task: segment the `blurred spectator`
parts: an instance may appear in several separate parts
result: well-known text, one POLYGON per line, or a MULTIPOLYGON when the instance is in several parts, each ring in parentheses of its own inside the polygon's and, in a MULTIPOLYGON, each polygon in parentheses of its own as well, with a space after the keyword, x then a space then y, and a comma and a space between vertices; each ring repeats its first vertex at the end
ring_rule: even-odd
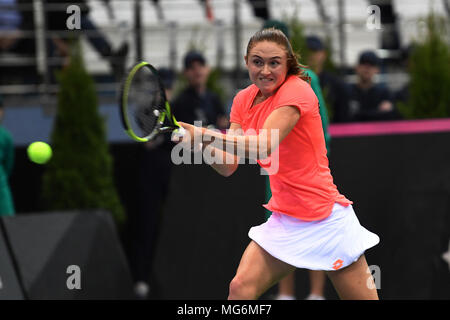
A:
MULTIPOLYGON (((61 2, 61 0, 46 0, 48 5, 46 14, 47 30, 55 32, 51 37, 54 47, 50 47, 49 56, 53 56, 56 49, 60 57, 66 58, 70 55, 69 44, 70 37, 76 33, 71 33, 67 28, 66 22, 68 18, 66 11, 68 6, 73 5, 79 6, 81 13, 81 30, 91 44, 99 53, 103 57, 107 59, 116 78, 121 79, 125 72, 125 63, 129 48, 128 43, 123 43, 118 49, 114 50, 111 44, 92 21, 89 17, 89 8, 86 0, 80 0, 69 2, 61 2)), ((108 0, 104 0, 104 3, 108 3, 108 0)))
POLYGON ((21 36, 20 26, 22 22, 22 15, 18 10, 16 0, 0 0, 0 52, 8 51, 14 47, 18 40, 21 36))
POLYGON ((318 75, 322 92, 326 101, 332 112, 331 122, 343 122, 348 121, 349 89, 347 85, 336 75, 324 69, 325 63, 327 59, 328 53, 324 44, 317 36, 309 36, 305 38, 307 46, 310 51, 308 58, 307 65, 318 75))
POLYGON ((357 83, 350 86, 350 95, 349 114, 351 121, 368 121, 389 120, 398 119, 398 113, 395 111, 391 94, 387 87, 382 84, 375 83, 375 77, 379 72, 380 60, 374 52, 370 51, 363 51, 360 56, 358 64, 355 69, 357 77, 357 83))
POLYGON ((224 129, 228 128, 229 122, 225 114, 223 106, 219 96, 207 88, 207 83, 210 72, 210 69, 206 62, 205 58, 200 52, 194 51, 189 51, 184 58, 184 74, 188 82, 187 86, 175 99, 172 104, 173 111, 177 119, 184 122, 191 123, 195 121, 201 121, 203 126, 208 126, 212 125, 220 129, 224 129))
POLYGON ((209 0, 200 0, 201 3, 204 8, 205 12, 205 16, 207 19, 207 20, 211 22, 214 21, 214 17, 213 10, 211 5, 211 1, 209 0))
POLYGON ((159 0, 151 0, 153 3, 155 7, 156 12, 158 19, 160 22, 164 21, 164 13, 163 11, 160 3, 159 0))
POLYGON ((250 3, 253 9, 254 15, 259 18, 263 19, 265 21, 271 18, 271 16, 269 10, 268 1, 266 0, 249 0, 250 3))
POLYGON ((14 53, 32 57, 36 57, 36 36, 37 32, 35 23, 34 0, 15 0, 17 4, 18 11, 22 18, 20 26, 21 37, 19 41, 15 45, 13 49, 14 53))
MULTIPOLYGON (((329 151, 330 136, 328 132, 328 116, 327 107, 322 92, 319 78, 313 70, 309 69, 305 69, 305 73, 310 77, 310 84, 319 101, 319 110, 322 121, 322 125, 327 149, 329 151)), ((310 292, 306 299, 309 300, 324 300, 324 289, 326 276, 324 271, 309 270, 310 286, 310 292)), ((280 300, 295 300, 295 272, 293 272, 280 280, 278 286, 278 293, 275 299, 280 300)), ((263 28, 274 28, 280 30, 290 39, 290 33, 288 25, 281 21, 273 19, 269 19, 263 24, 263 28)), ((266 176, 266 200, 269 201, 272 195, 270 185, 269 176, 266 176)), ((266 209, 266 221, 272 213, 266 209)))
MULTIPOLYGON (((170 139, 170 134, 158 135, 154 140, 141 144, 141 148, 139 152, 139 161, 138 188, 137 192, 138 202, 138 209, 130 215, 131 255, 131 267, 135 283, 135 293, 139 299, 158 298, 158 284, 152 273, 154 256, 156 248, 163 206, 167 197, 172 165, 171 156, 171 150, 173 145, 170 139)), ((158 72, 165 87, 167 99, 170 100, 174 81, 175 81, 175 74, 171 69, 161 68, 158 72)))
POLYGON ((171 69, 165 68, 163 67, 158 69, 158 74, 164 86, 165 90, 166 97, 168 101, 172 101, 173 89, 176 78, 176 73, 171 69))
POLYGON ((38 74, 36 59, 36 43, 33 4, 33 0, 0 0, 0 55, 7 55, 14 57, 14 61, 6 63, 7 60, 3 56, 0 60, 0 84, 18 84, 22 85, 29 84, 35 84, 41 80, 38 74))
POLYGON ((3 117, 4 112, 2 99, 0 95, 0 216, 13 216, 15 213, 13 202, 8 180, 13 168, 14 160, 14 147, 12 138, 10 134, 6 129, 1 126, 1 121, 3 117))
MULTIPOLYGON (((214 17, 211 4, 209 0, 200 0, 201 4, 204 8, 206 17, 209 21, 213 21, 214 17)), ((151 0, 153 3, 155 7, 156 13, 159 21, 161 22, 165 19, 163 10, 161 6, 161 4, 159 0, 151 0)))
POLYGON ((264 22, 262 29, 270 28, 274 28, 279 30, 283 32, 289 40, 291 33, 287 24, 282 21, 275 19, 269 19, 264 22))

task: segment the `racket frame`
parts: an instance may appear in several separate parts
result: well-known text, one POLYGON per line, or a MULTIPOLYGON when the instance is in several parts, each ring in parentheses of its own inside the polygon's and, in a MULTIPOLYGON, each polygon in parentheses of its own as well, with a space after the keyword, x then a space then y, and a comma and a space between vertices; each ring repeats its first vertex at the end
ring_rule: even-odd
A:
POLYGON ((123 82, 120 99, 120 112, 122 123, 126 133, 133 139, 139 142, 146 142, 154 138, 159 133, 174 131, 180 129, 180 126, 173 115, 168 101, 167 100, 163 84, 156 69, 149 63, 145 61, 142 61, 134 66, 127 75, 125 81, 123 82), (135 74, 143 67, 147 67, 157 78, 160 91, 164 101, 164 109, 156 109, 160 112, 155 127, 150 134, 144 137, 140 137, 132 130, 126 110, 128 105, 128 93, 135 74), (168 126, 162 127, 167 117, 169 124, 168 126))

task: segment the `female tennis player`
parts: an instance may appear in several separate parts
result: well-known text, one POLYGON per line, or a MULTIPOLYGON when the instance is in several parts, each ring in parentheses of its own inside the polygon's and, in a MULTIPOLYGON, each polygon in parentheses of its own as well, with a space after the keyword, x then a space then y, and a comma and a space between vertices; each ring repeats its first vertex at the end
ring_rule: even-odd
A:
POLYGON ((249 41, 245 59, 252 85, 241 91, 234 98, 230 116, 230 130, 225 134, 179 122, 190 133, 183 138, 183 143, 189 145, 201 137, 204 150, 216 155, 231 155, 233 162, 211 163, 212 167, 222 175, 229 176, 238 168, 239 156, 254 157, 263 168, 271 166, 271 162, 278 161, 277 170, 270 175, 272 197, 265 207, 273 213, 268 221, 250 229, 249 236, 252 240, 243 254, 235 276, 229 285, 229 299, 256 299, 282 278, 296 268, 326 271, 341 299, 379 299, 364 255, 364 251, 380 242, 378 237, 361 226, 352 208, 352 202, 338 192, 329 169, 324 137, 317 99, 309 84, 287 38, 281 31, 271 28, 257 32, 249 41), (276 131, 277 135, 268 134, 263 130, 276 131), (270 155, 263 159, 264 154, 270 155))

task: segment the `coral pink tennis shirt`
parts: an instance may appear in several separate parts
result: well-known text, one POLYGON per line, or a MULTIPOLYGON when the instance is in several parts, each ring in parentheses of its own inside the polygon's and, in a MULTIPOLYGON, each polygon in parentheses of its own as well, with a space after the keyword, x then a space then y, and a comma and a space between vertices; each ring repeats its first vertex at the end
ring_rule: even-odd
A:
POLYGON ((295 106, 300 112, 300 117, 295 126, 268 158, 258 162, 262 168, 278 168, 275 172, 269 174, 272 197, 264 207, 271 211, 286 214, 307 221, 312 221, 324 219, 330 215, 335 202, 347 207, 352 202, 339 193, 330 172, 324 136, 320 114, 318 100, 309 84, 296 76, 289 76, 274 94, 262 102, 251 107, 253 102, 259 90, 254 84, 239 92, 234 98, 229 120, 241 126, 245 134, 247 130, 252 129, 257 131, 262 128, 266 119, 275 109, 285 106, 295 106), (274 161, 279 161, 277 166, 272 165, 274 161))

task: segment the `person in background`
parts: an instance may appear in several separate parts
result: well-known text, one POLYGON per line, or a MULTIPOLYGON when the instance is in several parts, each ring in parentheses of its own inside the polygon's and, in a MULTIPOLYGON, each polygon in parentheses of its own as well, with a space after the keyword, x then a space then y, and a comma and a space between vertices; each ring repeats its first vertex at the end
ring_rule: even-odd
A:
MULTIPOLYGON (((327 110, 317 75, 311 69, 306 69, 305 74, 310 77, 310 85, 319 101, 319 106, 322 123, 327 151, 329 154, 330 142, 330 136, 328 132, 328 119, 327 110)), ((325 300, 324 290, 326 279, 326 275, 324 271, 318 270, 308 270, 310 283, 310 291, 305 300, 325 300)), ((279 282, 279 291, 276 297, 277 300, 295 300, 295 274, 293 271, 279 282)), ((270 185, 269 179, 267 177, 267 200, 269 200, 271 196, 270 185)), ((267 219, 271 216, 266 209, 266 215, 267 219)))
MULTIPOLYGON (((304 72, 310 79, 310 85, 319 101, 319 113, 320 113, 327 151, 329 151, 330 136, 328 133, 328 125, 329 121, 326 104, 322 92, 319 80, 319 78, 313 70, 309 69, 305 69, 304 72)), ((324 289, 326 278, 325 272, 313 270, 309 270, 310 286, 310 292, 306 299, 309 300, 324 300, 324 289)), ((280 280, 276 297, 277 300, 295 300, 295 272, 292 272, 284 278, 280 280)), ((280 30, 289 38, 290 34, 288 26, 284 22, 274 19, 270 19, 265 22, 262 29, 273 28, 280 30)), ((270 185, 269 176, 266 176, 266 200, 269 201, 272 195, 270 185)), ((266 210, 266 220, 270 218, 271 214, 270 210, 266 210)))
MULTIPOLYGON (((75 33, 67 28, 67 23, 68 15, 66 12, 68 6, 73 5, 77 5, 80 9, 80 27, 83 35, 85 35, 88 41, 103 58, 107 60, 116 79, 120 80, 123 76, 125 72, 125 67, 126 57, 129 50, 129 46, 127 42, 123 42, 117 49, 113 49, 111 42, 107 38, 94 23, 89 16, 90 9, 86 0, 80 0, 69 2, 58 0, 46 0, 47 4, 46 19, 47 25, 47 29, 52 32, 49 43, 49 56, 60 56, 65 61, 61 64, 67 66, 70 54, 70 45, 69 40, 75 33)), ((110 1, 103 0, 106 6, 110 1)))
MULTIPOLYGON (((205 12, 205 16, 209 21, 213 21, 214 20, 214 16, 212 11, 212 7, 210 1, 211 0, 201 0, 199 1, 201 5, 202 7, 203 5, 205 12)), ((162 7, 161 2, 158 0, 151 0, 154 6, 159 22, 163 22, 165 19, 164 11, 162 7)))
POLYGON ((0 95, 0 216, 13 216, 15 212, 12 195, 10 189, 8 180, 11 174, 14 162, 14 147, 13 140, 10 133, 1 125, 1 122, 3 118, 4 111, 3 104, 1 96, 0 95))
POLYGON ((328 53, 324 44, 317 36, 312 35, 306 37, 306 44, 310 52, 308 57, 307 64, 318 76, 320 81, 320 86, 332 114, 330 122, 343 122, 348 121, 348 116, 349 92, 347 85, 336 75, 329 71, 325 70, 325 63, 328 57, 328 53))
POLYGON ((269 6, 268 0, 249 0, 249 4, 252 6, 254 16, 261 19, 265 21, 269 20, 271 18, 271 14, 269 6))
POLYGON ((351 121, 377 121, 398 119, 398 115, 391 100, 392 98, 391 93, 385 85, 375 82, 375 78, 380 70, 380 60, 374 51, 365 51, 360 54, 358 64, 355 69, 358 81, 350 86, 350 92, 349 115, 351 121))
POLYGON ((175 98, 171 105, 176 118, 189 123, 194 123, 194 121, 201 121, 203 126, 213 126, 219 129, 227 129, 229 122, 225 114, 223 105, 218 95, 207 88, 207 83, 210 72, 210 69, 203 54, 197 51, 189 51, 184 58, 184 75, 187 80, 187 87, 178 95, 175 98))
POLYGON ((22 35, 22 31, 20 30, 20 26, 22 22, 22 16, 17 8, 16 0, 0 0, 0 53, 8 51, 14 47, 18 40, 22 35))
POLYGON ((159 0, 151 0, 155 8, 157 16, 159 22, 163 22, 165 19, 164 13, 163 9, 159 0))

